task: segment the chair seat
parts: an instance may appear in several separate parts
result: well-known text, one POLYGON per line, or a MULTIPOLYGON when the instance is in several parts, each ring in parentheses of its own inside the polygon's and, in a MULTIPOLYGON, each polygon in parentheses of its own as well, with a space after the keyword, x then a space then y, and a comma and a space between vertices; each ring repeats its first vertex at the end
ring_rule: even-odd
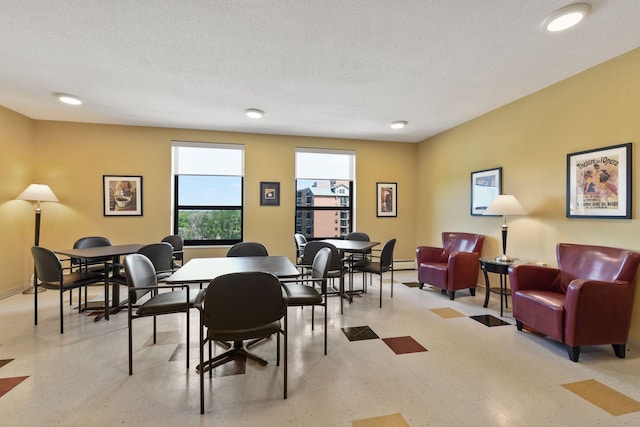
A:
MULTIPOLYGON (((186 309, 185 305, 186 297, 185 290, 176 291, 159 293, 158 295, 144 303, 137 309, 136 314, 142 316, 175 312, 181 309, 186 309)), ((201 290, 189 290, 189 302, 188 307, 193 307, 195 301, 201 290)))
POLYGON ((558 293, 550 291, 536 290, 524 290, 522 291, 517 291, 517 309, 519 317, 518 319, 538 331, 561 341, 564 339, 564 308, 565 294, 558 293))
POLYGON ((281 328, 281 323, 279 319, 270 323, 253 328, 228 330, 217 330, 213 328, 207 328, 207 338, 211 340, 220 341, 241 341, 268 336, 280 332, 281 328))
POLYGON ((305 305, 322 304, 323 300, 322 295, 318 293, 318 291, 310 286, 299 284, 286 284, 284 285, 287 289, 288 297, 288 305, 290 306, 305 305))
MULTIPOLYGON (((76 271, 63 275, 63 289, 70 289, 87 285, 101 281, 104 279, 104 274, 97 272, 82 272, 76 271)), ((54 282, 44 282, 38 285, 48 289, 60 289, 60 281, 54 282)))
POLYGON ((378 274, 382 272, 386 272, 390 270, 388 266, 381 266, 381 262, 365 262, 356 266, 356 269, 363 272, 373 273, 377 273, 378 274))

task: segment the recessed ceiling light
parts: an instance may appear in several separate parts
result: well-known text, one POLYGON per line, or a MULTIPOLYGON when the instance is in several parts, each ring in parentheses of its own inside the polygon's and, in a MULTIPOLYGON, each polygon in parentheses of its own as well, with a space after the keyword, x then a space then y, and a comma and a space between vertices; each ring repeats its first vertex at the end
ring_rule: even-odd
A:
POLYGON ((554 12, 543 21, 543 28, 550 32, 556 32, 568 29, 576 25, 584 19, 589 14, 591 7, 588 3, 578 3, 577 4, 573 4, 560 9, 554 12))
POLYGON ((395 121, 389 126, 393 129, 401 129, 405 127, 408 123, 407 121, 395 121))
POLYGON ((62 102, 71 105, 76 105, 74 106, 81 105, 83 101, 79 98, 75 96, 67 94, 58 93, 54 95, 62 102))
POLYGON ((246 111, 246 115, 251 118, 257 119, 263 117, 264 113, 262 110, 256 109, 247 109, 246 111))

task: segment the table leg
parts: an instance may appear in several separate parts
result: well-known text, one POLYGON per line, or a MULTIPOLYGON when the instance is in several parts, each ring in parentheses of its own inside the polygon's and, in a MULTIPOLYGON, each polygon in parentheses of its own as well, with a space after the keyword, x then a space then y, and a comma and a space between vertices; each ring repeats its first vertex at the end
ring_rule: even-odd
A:
POLYGON ((506 278, 505 275, 500 273, 500 316, 503 317, 503 299, 506 298, 505 291, 505 286, 506 286, 505 282, 506 278))
POLYGON ((487 308, 488 306, 489 298, 491 291, 489 279, 486 269, 482 269, 484 275, 486 288, 484 306, 482 307, 487 308))

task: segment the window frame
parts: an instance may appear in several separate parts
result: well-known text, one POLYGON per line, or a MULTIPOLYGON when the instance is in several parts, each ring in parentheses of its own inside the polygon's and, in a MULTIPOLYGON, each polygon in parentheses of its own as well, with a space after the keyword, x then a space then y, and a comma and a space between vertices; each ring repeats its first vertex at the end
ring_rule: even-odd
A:
POLYGON ((179 141, 172 141, 172 224, 173 234, 179 234, 179 211, 239 211, 240 215, 240 235, 239 239, 187 239, 183 237, 185 246, 229 246, 243 241, 244 237, 244 211, 245 207, 244 198, 244 146, 235 144, 210 143, 206 143, 179 141), (240 205, 179 205, 179 180, 181 176, 201 176, 224 177, 234 176, 240 178, 240 205), (239 150, 243 153, 240 167, 241 175, 190 173, 176 173, 176 167, 173 150, 176 148, 190 148, 188 147, 234 150, 239 150))

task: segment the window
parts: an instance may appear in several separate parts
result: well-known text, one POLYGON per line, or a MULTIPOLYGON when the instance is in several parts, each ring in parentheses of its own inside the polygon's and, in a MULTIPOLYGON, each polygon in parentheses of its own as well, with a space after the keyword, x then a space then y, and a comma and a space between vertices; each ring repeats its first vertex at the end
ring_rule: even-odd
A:
POLYGON ((304 234, 308 239, 330 238, 341 237, 352 231, 353 223, 353 204, 355 168, 355 152, 340 150, 326 150, 297 148, 296 153, 296 207, 295 232, 304 234))
POLYGON ((243 241, 243 181, 244 147, 240 145, 173 141, 172 147, 173 189, 173 232, 183 237, 186 245, 228 245, 243 241))

